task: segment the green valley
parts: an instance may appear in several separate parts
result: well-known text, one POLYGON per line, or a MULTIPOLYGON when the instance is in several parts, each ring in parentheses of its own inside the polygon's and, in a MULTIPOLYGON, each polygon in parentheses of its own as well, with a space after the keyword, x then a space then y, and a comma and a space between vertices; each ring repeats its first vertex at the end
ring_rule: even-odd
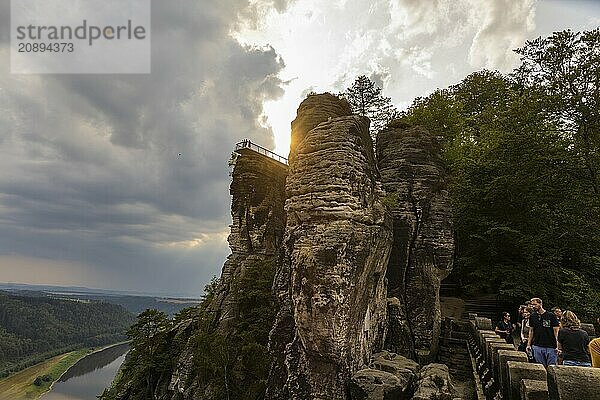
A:
POLYGON ((135 319, 134 315, 121 306, 97 301, 81 301, 43 297, 20 296, 0 291, 0 376, 5 377, 15 372, 56 356, 85 348, 102 346, 126 340, 125 332, 135 319))

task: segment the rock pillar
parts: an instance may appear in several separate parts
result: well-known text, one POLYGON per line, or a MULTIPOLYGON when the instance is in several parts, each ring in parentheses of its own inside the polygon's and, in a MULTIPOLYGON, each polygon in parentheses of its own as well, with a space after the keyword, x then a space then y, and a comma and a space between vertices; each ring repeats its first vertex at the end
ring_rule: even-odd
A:
MULTIPOLYGON (((425 361, 434 357, 437 352, 441 317, 439 294, 441 280, 448 276, 452 268, 454 247, 450 200, 446 185, 446 171, 441 156, 441 148, 435 137, 422 128, 405 126, 400 122, 393 122, 377 136, 377 158, 383 186, 386 193, 386 204, 393 214, 393 247, 387 270, 389 296, 398 298, 402 306, 406 329, 402 331, 403 338, 390 337, 388 341, 402 343, 413 342, 416 354, 401 354, 425 361)), ((399 321, 395 321, 396 326, 403 326, 399 321)))
POLYGON ((292 123, 292 144, 286 188, 286 206, 287 222, 284 241, 285 253, 275 281, 275 289, 280 301, 280 311, 272 331, 270 344, 275 360, 271 373, 267 399, 347 399, 347 383, 352 374, 368 365, 371 355, 382 347, 386 317, 385 271, 391 246, 391 231, 382 201, 383 197, 368 131, 369 119, 351 115, 347 103, 329 94, 310 96, 299 106, 297 119, 292 123))

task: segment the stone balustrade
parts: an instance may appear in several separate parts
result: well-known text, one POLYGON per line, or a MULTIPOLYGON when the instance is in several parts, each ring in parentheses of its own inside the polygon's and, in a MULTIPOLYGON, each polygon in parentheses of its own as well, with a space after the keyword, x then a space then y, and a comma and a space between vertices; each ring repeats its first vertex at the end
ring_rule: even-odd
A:
POLYGON ((519 351, 513 350, 498 350, 499 381, 499 385, 502 392, 503 398, 508 399, 510 396, 509 375, 507 374, 509 373, 507 365, 508 361, 511 361, 527 363, 528 359, 525 353, 519 351))
POLYGON ((600 400, 600 368, 579 367, 556 365, 552 365, 548 367, 547 383, 548 387, 548 400, 600 400))
MULTIPOLYGON (((541 364, 529 363, 525 353, 517 351, 513 345, 507 343, 491 330, 492 321, 486 318, 479 317, 475 314, 469 314, 471 336, 468 340, 469 350, 476 376, 476 381, 482 386, 480 391, 486 400, 600 400, 600 368, 591 368, 564 366, 549 366, 547 371, 541 364)), ((594 326, 590 324, 582 324, 582 329, 586 330, 591 337, 595 336, 594 326)))
POLYGON ((548 400, 548 389, 547 382, 539 380, 521 379, 521 398, 525 400, 548 400))

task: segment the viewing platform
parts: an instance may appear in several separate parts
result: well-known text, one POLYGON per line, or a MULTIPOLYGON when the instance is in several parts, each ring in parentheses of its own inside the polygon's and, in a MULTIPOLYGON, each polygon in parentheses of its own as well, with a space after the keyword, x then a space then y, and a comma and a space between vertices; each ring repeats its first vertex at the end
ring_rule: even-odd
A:
POLYGON ((244 154, 241 152, 248 150, 252 151, 259 154, 266 156, 284 165, 288 165, 288 161, 287 158, 281 156, 263 147, 252 142, 248 139, 245 139, 237 143, 236 143, 234 151, 239 154, 244 154))

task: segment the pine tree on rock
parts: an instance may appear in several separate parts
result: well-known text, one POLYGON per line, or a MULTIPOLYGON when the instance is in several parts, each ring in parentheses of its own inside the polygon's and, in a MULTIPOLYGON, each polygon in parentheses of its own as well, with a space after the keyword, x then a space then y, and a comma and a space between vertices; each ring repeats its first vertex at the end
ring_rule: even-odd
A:
POLYGON ((377 132, 384 128, 389 122, 398 116, 398 111, 391 102, 391 98, 382 95, 382 89, 375 84, 371 79, 364 75, 360 75, 354 82, 351 87, 338 94, 349 102, 354 113, 362 116, 366 116, 371 120, 370 133, 374 141, 377 132))

